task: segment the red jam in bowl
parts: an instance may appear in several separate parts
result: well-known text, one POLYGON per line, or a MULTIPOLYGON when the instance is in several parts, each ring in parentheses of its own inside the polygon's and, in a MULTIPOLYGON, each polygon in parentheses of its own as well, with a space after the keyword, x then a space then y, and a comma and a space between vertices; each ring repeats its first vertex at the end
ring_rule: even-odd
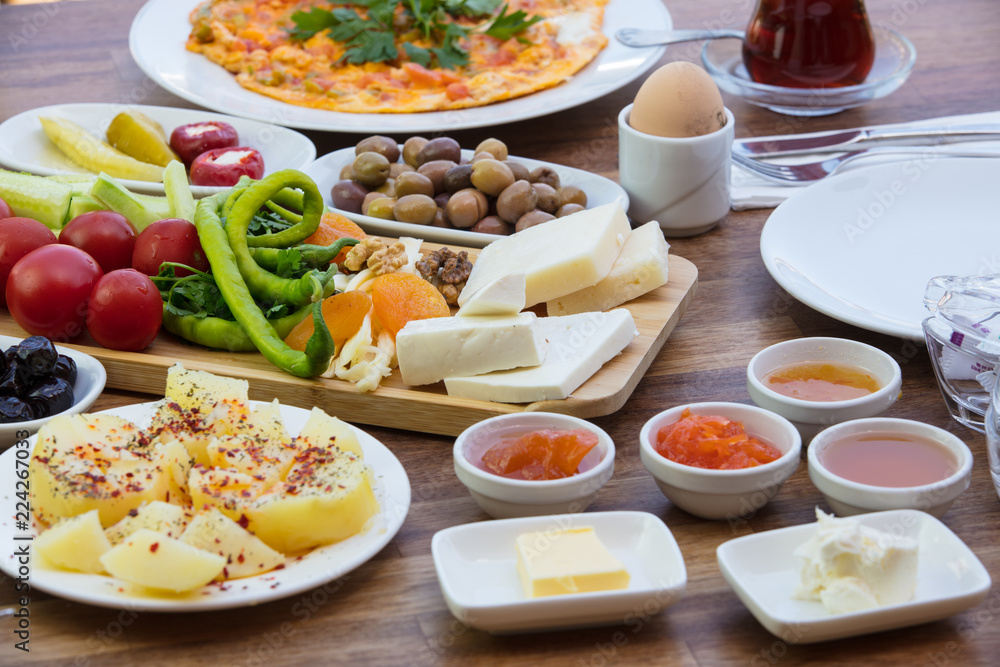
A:
POLYGON ((768 463, 781 457, 783 453, 773 446, 747 434, 742 423, 717 415, 695 415, 685 408, 679 421, 662 427, 657 434, 654 449, 663 456, 677 463, 695 467, 713 469, 742 469, 768 463))
POLYGON ((845 436, 830 443, 821 453, 819 459, 823 466, 833 474, 848 480, 867 485, 898 488, 924 485, 944 480, 954 474, 958 466, 955 455, 946 447, 933 439, 909 433, 890 431, 869 431, 845 436))
POLYGON ((575 429, 543 429, 526 432, 522 431, 499 436, 499 440, 486 440, 468 449, 466 457, 478 468, 506 478, 525 480, 549 480, 569 477, 591 469, 601 460, 601 453, 596 449, 598 434, 585 428, 575 429))

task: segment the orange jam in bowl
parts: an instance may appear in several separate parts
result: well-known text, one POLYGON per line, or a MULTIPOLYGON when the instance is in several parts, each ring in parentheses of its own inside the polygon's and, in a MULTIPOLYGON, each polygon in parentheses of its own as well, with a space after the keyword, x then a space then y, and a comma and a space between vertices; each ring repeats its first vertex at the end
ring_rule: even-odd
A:
POLYGON ((597 464, 592 456, 588 463, 587 456, 598 444, 598 435, 587 428, 567 429, 546 428, 515 434, 508 434, 483 452, 469 452, 470 459, 479 468, 506 478, 526 480, 548 480, 565 478, 581 473, 597 464))
POLYGON ((654 448, 657 453, 677 463, 700 468, 727 470, 749 468, 768 463, 782 457, 782 452, 773 446, 747 434, 742 422, 717 415, 696 415, 688 408, 682 412, 681 417, 677 422, 663 426, 658 431, 654 448))

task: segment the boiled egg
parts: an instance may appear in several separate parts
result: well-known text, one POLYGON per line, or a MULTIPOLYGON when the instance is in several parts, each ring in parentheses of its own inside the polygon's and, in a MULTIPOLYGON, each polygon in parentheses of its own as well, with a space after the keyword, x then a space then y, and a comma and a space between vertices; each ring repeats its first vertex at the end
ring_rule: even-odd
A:
POLYGON ((629 117, 629 125, 637 131, 656 136, 677 138, 701 136, 721 129, 727 123, 722 97, 715 83, 704 69, 690 62, 679 61, 666 64, 652 73, 641 86, 635 98, 629 117))

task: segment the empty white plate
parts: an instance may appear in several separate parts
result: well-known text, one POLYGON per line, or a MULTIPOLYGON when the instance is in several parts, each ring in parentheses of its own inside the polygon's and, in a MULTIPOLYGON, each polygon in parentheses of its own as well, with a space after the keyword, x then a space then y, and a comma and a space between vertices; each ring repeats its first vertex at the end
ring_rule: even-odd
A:
POLYGON ((442 591, 449 609, 464 624, 493 633, 508 633, 630 623, 660 612, 682 598, 686 585, 686 569, 679 547, 667 526, 656 516, 647 512, 618 511, 555 515, 488 521, 452 527, 435 533, 432 542, 432 553, 442 591), (606 548, 623 563, 631 578, 628 589, 531 598, 525 596, 516 567, 515 539, 523 532, 556 531, 590 526, 606 548))
POLYGON ((939 520, 926 513, 914 510, 897 510, 865 514, 854 518, 863 524, 898 535, 911 537, 917 540, 919 547, 916 590, 912 601, 864 611, 834 615, 829 613, 820 602, 793 599, 792 594, 800 580, 800 560, 793 555, 795 549, 810 538, 816 529, 815 523, 768 531, 731 540, 717 547, 717 558, 722 574, 748 609, 768 631, 790 643, 812 643, 883 631, 942 619, 976 605, 984 599, 992 585, 990 576, 980 561, 961 539, 939 520))

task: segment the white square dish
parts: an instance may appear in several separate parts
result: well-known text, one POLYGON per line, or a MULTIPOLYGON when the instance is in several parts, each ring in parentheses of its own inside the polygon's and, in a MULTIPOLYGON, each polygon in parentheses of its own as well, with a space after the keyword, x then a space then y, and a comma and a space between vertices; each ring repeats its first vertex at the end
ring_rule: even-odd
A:
POLYGON ((991 577, 981 562, 962 540, 939 520, 926 513, 914 510, 895 510, 871 513, 855 517, 860 523, 900 536, 911 537, 918 541, 917 589, 911 601, 858 612, 831 615, 820 602, 793 599, 792 594, 800 579, 800 562, 793 554, 795 549, 810 538, 816 529, 815 523, 768 531, 731 540, 717 547, 717 558, 723 576, 753 615, 768 631, 790 643, 812 643, 883 631, 942 619, 976 605, 984 599, 991 587, 991 577))
POLYGON ((556 515, 487 521, 456 526, 437 532, 432 539, 432 553, 443 595, 449 609, 464 624, 496 634, 537 631, 563 628, 623 624, 658 613, 682 598, 686 584, 686 570, 680 550, 671 532, 657 516, 645 512, 617 511, 556 515), (631 577, 628 589, 535 598, 526 598, 516 567, 515 540, 519 534, 534 531, 555 531, 591 526, 604 546, 623 563, 631 577))

